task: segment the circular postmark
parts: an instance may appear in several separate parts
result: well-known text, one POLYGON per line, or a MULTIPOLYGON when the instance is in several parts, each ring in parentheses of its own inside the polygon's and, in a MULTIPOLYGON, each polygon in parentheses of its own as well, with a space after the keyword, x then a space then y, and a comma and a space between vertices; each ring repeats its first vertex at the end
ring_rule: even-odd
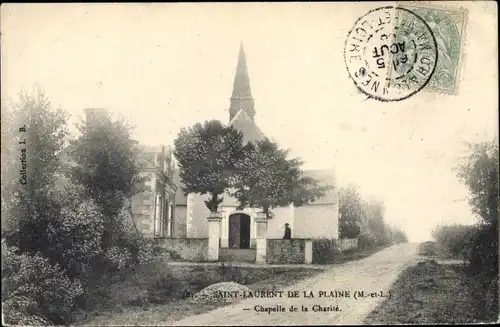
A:
POLYGON ((438 56, 438 50, 435 38, 428 24, 419 16, 407 9, 398 7, 389 6, 374 9, 358 19, 349 33, 345 45, 344 56, 348 72, 358 89, 369 97, 381 101, 399 101, 411 97, 425 87, 430 80, 436 68, 438 56))

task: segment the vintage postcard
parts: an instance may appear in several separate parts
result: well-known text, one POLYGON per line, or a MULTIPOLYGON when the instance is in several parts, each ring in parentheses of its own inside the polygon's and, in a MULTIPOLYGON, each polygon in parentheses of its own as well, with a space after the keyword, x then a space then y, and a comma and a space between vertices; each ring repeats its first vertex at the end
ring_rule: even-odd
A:
POLYGON ((3 4, 1 8, 2 324, 11 326, 56 325, 109 326, 181 326, 443 324, 494 323, 499 320, 498 227, 499 214, 498 75, 498 10, 495 1, 371 2, 312 3, 181 3, 3 4))

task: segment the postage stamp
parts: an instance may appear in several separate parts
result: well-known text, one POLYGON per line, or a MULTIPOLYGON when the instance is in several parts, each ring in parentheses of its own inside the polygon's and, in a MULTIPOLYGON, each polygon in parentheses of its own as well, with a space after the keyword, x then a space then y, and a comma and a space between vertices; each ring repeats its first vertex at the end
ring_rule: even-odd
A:
POLYGON ((438 52, 437 43, 430 27, 420 16, 405 8, 389 6, 374 9, 358 19, 348 34, 345 45, 344 56, 348 72, 358 89, 369 97, 381 101, 399 101, 411 97, 420 91, 428 84, 434 73, 438 59, 438 52))
POLYGON ((464 57, 463 48, 465 27, 467 19, 467 11, 462 8, 451 8, 437 7, 433 5, 423 4, 418 3, 414 4, 400 3, 398 7, 409 9, 414 13, 423 18, 431 29, 436 40, 438 51, 438 59, 436 69, 428 84, 425 89, 445 93, 456 94, 458 90, 458 86, 460 75, 460 68, 464 57))

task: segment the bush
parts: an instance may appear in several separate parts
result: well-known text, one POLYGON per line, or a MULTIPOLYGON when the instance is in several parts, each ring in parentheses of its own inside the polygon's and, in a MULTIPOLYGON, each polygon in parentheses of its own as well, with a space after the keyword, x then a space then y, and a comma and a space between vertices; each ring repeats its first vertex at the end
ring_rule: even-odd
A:
POLYGON ((469 249, 469 245, 471 238, 474 234, 476 232, 476 228, 474 226, 462 225, 453 225, 449 226, 441 226, 432 231, 432 235, 444 253, 449 256, 462 258, 466 258, 469 249))
POLYGON ((231 261, 228 262, 222 262, 220 266, 218 267, 217 271, 219 275, 220 280, 226 282, 234 282, 240 284, 244 284, 248 283, 247 277, 243 274, 240 267, 236 266, 235 267, 231 261))
POLYGON ((177 276, 169 270, 165 264, 161 263, 156 263, 145 267, 145 271, 147 272, 147 289, 148 291, 147 298, 150 303, 164 304, 173 299, 183 299, 192 297, 197 292, 213 282, 211 278, 206 275, 200 278, 195 276, 188 281, 181 277, 177 276))
POLYGON ((90 201, 82 200, 81 189, 70 185, 63 190, 57 189, 37 193, 37 203, 33 203, 32 199, 23 199, 16 207, 11 210, 11 228, 5 233, 7 244, 15 247, 22 253, 35 254, 39 253, 43 257, 49 259, 51 265, 59 265, 70 278, 84 277, 96 267, 95 261, 101 254, 100 240, 103 228, 103 218, 98 208, 90 201))
POLYGON ((497 224, 492 225, 487 225, 479 227, 472 239, 470 249, 468 254, 470 273, 473 275, 482 276, 490 278, 496 277, 498 274, 498 231, 497 224))
POLYGON ((108 271, 121 271, 129 267, 132 263, 132 256, 130 252, 126 249, 120 248, 116 246, 111 246, 113 247, 108 248, 105 254, 105 257, 107 261, 108 271))
POLYGON ((114 272, 136 267, 138 265, 152 263, 158 256, 161 249, 153 240, 147 239, 138 231, 133 227, 132 218, 124 211, 116 217, 113 225, 114 229, 112 238, 109 246, 106 250, 105 260, 106 272, 114 272))
POLYGON ((419 248, 419 255, 429 256, 433 256, 437 255, 438 252, 436 243, 431 241, 427 241, 427 242, 422 243, 419 248))
POLYGON ((61 324, 69 320, 75 299, 84 292, 79 281, 71 281, 57 265, 53 266, 45 259, 38 254, 16 254, 17 248, 8 247, 2 240, 2 302, 4 306, 6 322, 10 324, 36 324, 49 321, 56 324, 61 324))
POLYGON ((7 324, 25 325, 34 326, 41 326, 52 325, 46 318, 36 315, 37 309, 37 303, 32 299, 24 297, 12 297, 2 303, 3 309, 5 313, 4 319, 7 324))
MULTIPOLYGON (((161 248, 155 243, 145 241, 141 243, 139 243, 137 255, 137 260, 139 264, 146 264, 153 263, 161 253, 161 248)), ((142 235, 139 236, 142 238, 142 235)))
POLYGON ((341 252, 335 240, 336 239, 327 239, 324 238, 320 239, 314 239, 312 242, 312 247, 313 255, 312 262, 315 264, 325 264, 332 263, 341 253, 341 252))
POLYGON ((375 248, 378 244, 377 239, 373 236, 362 234, 358 236, 358 248, 361 249, 370 249, 375 248))
POLYGON ((470 249, 468 255, 469 262, 468 269, 468 273, 471 278, 476 283, 475 292, 475 297, 478 303, 478 309, 483 310, 481 314, 486 317, 492 319, 497 319, 499 310, 498 303, 498 226, 499 224, 495 223, 490 225, 480 226, 472 239, 470 249))

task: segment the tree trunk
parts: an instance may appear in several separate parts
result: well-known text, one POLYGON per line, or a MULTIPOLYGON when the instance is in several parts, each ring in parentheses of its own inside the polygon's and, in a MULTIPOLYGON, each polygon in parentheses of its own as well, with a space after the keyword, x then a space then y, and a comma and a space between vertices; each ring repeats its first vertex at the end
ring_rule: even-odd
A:
POLYGON ((205 203, 210 212, 214 213, 218 211, 218 206, 221 201, 219 201, 219 194, 212 194, 211 197, 211 199, 207 201, 205 201, 205 203))
POLYGON ((263 207, 263 211, 266 215, 266 217, 269 221, 270 218, 270 215, 269 206, 265 206, 263 207))

